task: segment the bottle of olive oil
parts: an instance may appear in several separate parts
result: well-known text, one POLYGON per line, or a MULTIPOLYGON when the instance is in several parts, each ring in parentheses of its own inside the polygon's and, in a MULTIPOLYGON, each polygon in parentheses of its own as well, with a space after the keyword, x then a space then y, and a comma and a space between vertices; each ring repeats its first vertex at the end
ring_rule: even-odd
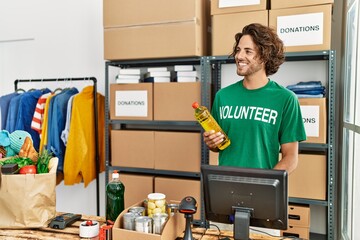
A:
POLYGON ((192 106, 195 110, 195 117, 197 121, 198 121, 205 131, 208 131, 213 130, 216 132, 221 132, 224 136, 224 141, 220 143, 217 147, 221 150, 222 150, 229 146, 231 142, 227 135, 224 132, 205 106, 200 106, 197 102, 193 102, 192 106))

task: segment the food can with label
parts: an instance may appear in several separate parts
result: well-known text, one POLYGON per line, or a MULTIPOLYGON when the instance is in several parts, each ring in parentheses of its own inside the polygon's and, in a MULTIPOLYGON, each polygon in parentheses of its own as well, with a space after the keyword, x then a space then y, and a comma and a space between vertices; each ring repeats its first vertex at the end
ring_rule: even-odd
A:
POLYGON ((140 216, 135 218, 135 231, 140 232, 148 233, 152 233, 152 218, 151 218, 147 216, 140 216))
POLYGON ((137 206, 129 208, 128 212, 132 212, 133 213, 137 216, 145 216, 145 208, 140 206, 137 206))
POLYGON ((161 232, 168 218, 168 214, 164 213, 154 213, 152 219, 153 217, 153 233, 156 234, 161 234, 161 232))
POLYGON ((128 212, 123 215, 123 223, 124 229, 131 230, 135 230, 135 218, 138 216, 134 213, 132 212, 128 212))

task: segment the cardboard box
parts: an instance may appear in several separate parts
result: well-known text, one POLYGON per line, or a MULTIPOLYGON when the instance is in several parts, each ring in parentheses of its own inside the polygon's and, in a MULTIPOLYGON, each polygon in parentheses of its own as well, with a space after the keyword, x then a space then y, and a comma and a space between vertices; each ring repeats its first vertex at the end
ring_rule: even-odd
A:
POLYGON ((150 193, 154 192, 153 186, 154 182, 154 177, 152 176, 148 176, 131 174, 127 174, 121 173, 120 176, 120 181, 124 184, 125 188, 125 208, 127 208, 139 202, 144 200, 147 196, 150 193))
POLYGON ((305 7, 269 10, 269 26, 275 28, 280 38, 283 40, 286 52, 310 51, 329 50, 331 47, 331 28, 332 4, 328 4, 324 5, 305 7))
POLYGON ((104 29, 104 59, 111 60, 138 59, 167 58, 180 57, 190 57, 208 55, 207 50, 205 33, 201 26, 194 20, 191 22, 179 22, 166 24, 150 25, 104 29), (139 51, 139 46, 141 46, 141 51, 139 51), (144 43, 144 39, 146 39, 146 43, 144 43))
POLYGON ((201 138, 200 133, 184 132, 165 132, 159 131, 155 133, 155 169, 164 170, 182 171, 189 172, 200 172, 201 158, 201 138))
POLYGON ((267 0, 259 0, 239 1, 219 0, 211 0, 211 15, 230 13, 245 12, 251 11, 266 10, 267 8, 267 0))
POLYGON ((104 58, 110 60, 135 59, 166 58, 203 56, 208 55, 209 49, 207 41, 210 40, 209 1, 205 0, 186 0, 166 1, 162 0, 144 1, 139 0, 129 1, 124 1, 106 0, 104 3, 104 58), (138 46, 142 46, 140 52, 138 46), (143 43, 146 38, 146 44, 143 43))
POLYGON ((165 193, 167 202, 180 202, 184 197, 191 196, 195 198, 197 202, 197 211, 194 215, 194 219, 200 220, 201 218, 201 182, 198 180, 179 179, 171 178, 159 177, 155 177, 155 192, 165 193))
POLYGON ((301 205, 289 204, 288 209, 288 225, 293 226, 308 227, 309 229, 310 225, 310 207, 308 206, 301 205))
POLYGON ((111 130, 111 152, 112 166, 133 167, 154 169, 154 131, 126 130, 111 130))
POLYGON ((219 154, 220 153, 216 152, 209 151, 209 165, 219 165, 218 159, 219 155, 219 154))
POLYGON ((195 18, 202 19, 206 12, 205 6, 208 5, 208 0, 174 0, 170 1, 162 0, 152 0, 148 1, 140 0, 103 0, 103 22, 104 28, 127 26, 133 26, 165 23, 189 21, 195 18))
POLYGON ((201 83, 197 82, 179 83, 172 82, 170 83, 154 83, 154 120, 167 121, 196 121, 194 114, 194 110, 192 107, 192 103, 196 101, 201 102, 201 83))
POLYGON ((226 14, 214 15, 212 17, 212 56, 223 55, 231 55, 235 41, 235 34, 242 31, 243 27, 251 23, 256 22, 268 26, 268 13, 267 9, 262 11, 245 12, 237 13, 226 14))
POLYGON ((305 142, 314 143, 327 143, 327 119, 326 102, 326 98, 299 98, 299 100, 307 138, 305 142))
POLYGON ((290 174, 288 179, 289 191, 289 197, 302 198, 320 200, 326 200, 327 186, 327 163, 325 155, 305 154, 299 154, 299 160, 297 168, 290 174))
MULTIPOLYGON (((166 222, 161 235, 145 233, 134 231, 123 229, 123 215, 128 212, 128 208, 122 212, 116 220, 113 226, 112 231, 112 239, 135 239, 158 240, 163 240, 176 239, 185 229, 185 220, 183 214, 177 213, 166 222)), ((132 206, 142 206, 142 202, 140 202, 132 206)))
POLYGON ((305 0, 297 1, 279 0, 270 0, 270 5, 271 9, 293 8, 296 7, 312 6, 316 5, 329 4, 329 3, 333 4, 334 2, 334 0, 305 0))
POLYGON ((310 239, 310 234, 309 227, 291 226, 289 225, 287 230, 281 230, 281 236, 286 236, 290 237, 291 236, 296 237, 302 239, 310 239))
POLYGON ((153 120, 153 83, 140 83, 138 84, 110 84, 110 119, 125 120, 153 120))

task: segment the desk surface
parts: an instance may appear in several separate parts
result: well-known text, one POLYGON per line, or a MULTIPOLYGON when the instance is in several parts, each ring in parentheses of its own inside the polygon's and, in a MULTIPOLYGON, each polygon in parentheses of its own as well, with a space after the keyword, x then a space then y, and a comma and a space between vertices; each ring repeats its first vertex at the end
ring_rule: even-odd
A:
MULTIPOLYGON (((82 215, 82 219, 76 222, 70 226, 62 230, 49 228, 49 227, 37 229, 0 229, 0 239, 13 240, 35 239, 40 240, 48 240, 71 239, 83 239, 79 237, 79 227, 82 222, 88 220, 93 220, 99 222, 100 226, 106 223, 104 217, 90 216, 86 215, 82 215)), ((194 240, 219 240, 219 231, 214 229, 194 228, 192 229, 194 240)), ((251 234, 251 239, 258 240, 278 240, 283 238, 271 237, 258 234, 251 234)), ((226 237, 227 237, 231 240, 233 240, 231 231, 221 231, 220 235, 220 239, 226 237)), ((182 239, 183 235, 182 233, 178 239, 182 239)), ((88 240, 90 238, 85 238, 88 240)))
MULTIPOLYGON (((88 220, 98 221, 100 226, 105 223, 104 217, 90 216, 86 215, 82 215, 82 219, 74 223, 70 226, 62 230, 49 228, 49 227, 37 229, 0 229, 0 239, 13 240, 22 239, 20 240, 29 239, 49 240, 70 239, 83 239, 79 237, 79 227, 82 222, 88 220)), ((89 240, 88 238, 85 239, 89 240)))

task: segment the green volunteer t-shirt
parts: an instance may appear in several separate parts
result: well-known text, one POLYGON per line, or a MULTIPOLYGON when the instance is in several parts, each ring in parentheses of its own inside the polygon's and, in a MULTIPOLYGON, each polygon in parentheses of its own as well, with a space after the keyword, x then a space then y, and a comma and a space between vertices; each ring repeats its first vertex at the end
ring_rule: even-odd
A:
POLYGON ((295 94, 291 91, 271 80, 262 88, 251 90, 244 88, 243 83, 243 79, 218 91, 215 97, 212 109, 212 114, 229 137, 231 142, 230 146, 219 153, 219 165, 271 169, 276 165, 279 159, 279 155, 280 145, 286 143, 306 140, 306 136, 300 108, 298 100, 295 94))

